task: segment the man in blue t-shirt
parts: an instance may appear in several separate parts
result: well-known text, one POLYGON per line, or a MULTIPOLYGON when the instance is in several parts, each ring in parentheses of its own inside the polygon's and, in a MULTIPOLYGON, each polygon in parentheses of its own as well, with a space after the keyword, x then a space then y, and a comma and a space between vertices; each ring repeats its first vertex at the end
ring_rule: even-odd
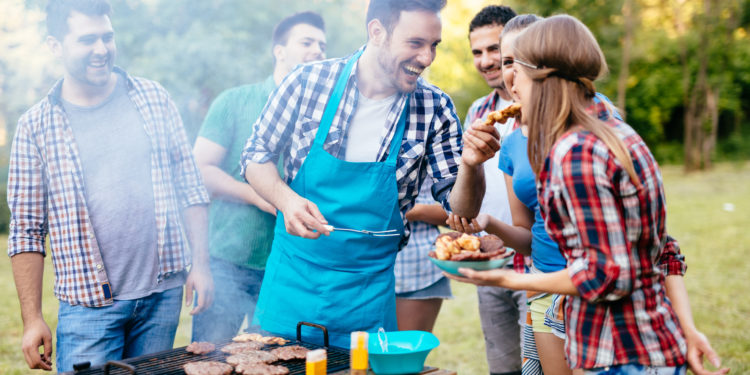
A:
POLYGON ((323 18, 314 12, 300 12, 285 18, 275 28, 272 36, 274 63, 273 74, 262 82, 229 89, 218 96, 209 109, 194 147, 195 158, 212 198, 209 220, 209 237, 210 263, 216 287, 215 301, 212 307, 201 314, 194 316, 192 341, 217 341, 231 337, 236 334, 246 317, 251 322, 264 273, 265 264, 271 248, 276 208, 259 196, 240 174, 239 160, 245 142, 251 135, 252 127, 272 91, 296 65, 325 58, 326 39, 323 18))

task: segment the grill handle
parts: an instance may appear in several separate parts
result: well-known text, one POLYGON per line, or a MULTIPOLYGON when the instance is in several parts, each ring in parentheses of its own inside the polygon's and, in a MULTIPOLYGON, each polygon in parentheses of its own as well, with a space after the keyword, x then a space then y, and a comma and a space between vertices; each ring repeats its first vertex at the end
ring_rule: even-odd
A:
POLYGON ((136 368, 133 366, 123 362, 113 360, 109 360, 104 366, 104 373, 105 375, 109 375, 110 373, 110 368, 113 367, 118 367, 127 371, 131 374, 135 375, 136 373, 136 368))
POLYGON ((301 334, 301 328, 303 325, 315 328, 322 330, 324 338, 324 346, 329 349, 329 339, 328 332, 326 327, 322 325, 308 322, 301 321, 297 323, 296 331, 297 335, 297 341, 302 343, 301 334))
POLYGON ((90 368, 91 366, 90 360, 85 362, 79 363, 74 364, 73 367, 74 371, 79 372, 77 371, 82 371, 90 368))

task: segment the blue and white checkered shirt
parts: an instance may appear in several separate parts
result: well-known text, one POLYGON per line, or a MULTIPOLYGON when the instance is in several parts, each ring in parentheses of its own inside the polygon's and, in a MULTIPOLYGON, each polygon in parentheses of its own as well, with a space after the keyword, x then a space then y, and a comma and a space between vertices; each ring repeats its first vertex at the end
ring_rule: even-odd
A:
MULTIPOLYGON (((377 161, 384 161, 400 115, 408 100, 408 114, 404 136, 397 164, 397 176, 401 215, 408 233, 408 224, 403 215, 413 206, 422 181, 429 175, 434 180, 433 195, 448 210, 448 194, 457 176, 462 145, 460 123, 451 100, 447 94, 420 78, 414 92, 409 95, 400 94, 388 114, 381 133, 377 161)), ((271 95, 261 115, 254 125, 252 137, 248 140, 241 159, 242 175, 250 162, 258 163, 275 162, 283 155, 286 182, 290 183, 295 176, 308 154, 320 124, 324 109, 340 72, 351 56, 343 58, 332 59, 300 65, 288 75, 271 95)), ((324 146, 325 150, 337 158, 344 159, 349 123, 353 117, 357 105, 358 91, 355 65, 350 76, 324 146)))
MULTIPOLYGON (((395 289, 396 293, 404 293, 417 291, 430 286, 444 277, 441 270, 434 264, 428 260, 428 254, 434 247, 435 240, 440 233, 437 226, 419 221, 411 222, 411 236, 407 245, 398 253, 394 270, 396 285, 395 289)), ((436 204, 430 193, 431 182, 427 179, 421 188, 416 200, 416 204, 436 204)))

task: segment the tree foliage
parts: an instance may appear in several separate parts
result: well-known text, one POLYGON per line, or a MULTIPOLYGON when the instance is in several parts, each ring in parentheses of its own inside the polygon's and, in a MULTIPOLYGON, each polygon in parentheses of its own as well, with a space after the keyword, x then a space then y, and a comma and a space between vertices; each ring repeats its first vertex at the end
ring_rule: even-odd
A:
MULTIPOLYGON (((619 77, 624 60, 629 64, 624 82, 626 119, 646 140, 661 160, 681 160, 682 152, 673 152, 683 143, 686 113, 701 65, 698 55, 706 47, 706 85, 718 96, 716 136, 720 154, 730 154, 721 149, 740 150, 750 136, 742 125, 747 123, 750 112, 750 46, 748 34, 750 23, 750 0, 512 0, 504 1, 519 13, 535 13, 542 16, 567 13, 579 18, 592 29, 608 59, 610 74, 597 82, 597 89, 617 102, 619 77), (633 26, 628 60, 623 58, 626 16, 622 12, 625 1, 632 3, 633 26), (705 14, 705 2, 713 6, 712 16, 705 14)), ((167 0, 112 0, 118 52, 117 63, 131 73, 159 81, 167 88, 177 103, 190 134, 195 134, 210 103, 221 91, 234 86, 261 80, 271 72, 270 35, 275 22, 294 11, 313 10, 320 12, 327 21, 328 57, 343 56, 366 42, 364 19, 368 0, 286 0, 279 2, 252 0, 177 1, 167 0)), ((20 114, 42 97, 62 72, 44 46, 43 9, 46 0, 3 0, 3 10, 0 14, 0 128, 5 129, 10 137, 20 114)), ((472 100, 490 91, 474 68, 468 42, 468 22, 484 6, 498 2, 483 0, 451 0, 443 13, 443 41, 438 49, 438 57, 425 76, 450 94, 462 120, 472 100)), ((7 141, 2 154, 7 155, 7 141)))

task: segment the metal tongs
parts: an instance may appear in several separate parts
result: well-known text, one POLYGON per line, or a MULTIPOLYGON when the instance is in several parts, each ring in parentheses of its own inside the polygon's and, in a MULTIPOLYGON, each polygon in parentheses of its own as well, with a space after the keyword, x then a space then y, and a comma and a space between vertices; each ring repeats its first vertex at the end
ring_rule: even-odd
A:
POLYGON ((384 237, 399 236, 401 235, 398 230, 394 229, 389 230, 377 231, 361 230, 346 228, 335 227, 331 225, 325 225, 324 227, 329 231, 344 231, 360 233, 376 237, 384 237))

